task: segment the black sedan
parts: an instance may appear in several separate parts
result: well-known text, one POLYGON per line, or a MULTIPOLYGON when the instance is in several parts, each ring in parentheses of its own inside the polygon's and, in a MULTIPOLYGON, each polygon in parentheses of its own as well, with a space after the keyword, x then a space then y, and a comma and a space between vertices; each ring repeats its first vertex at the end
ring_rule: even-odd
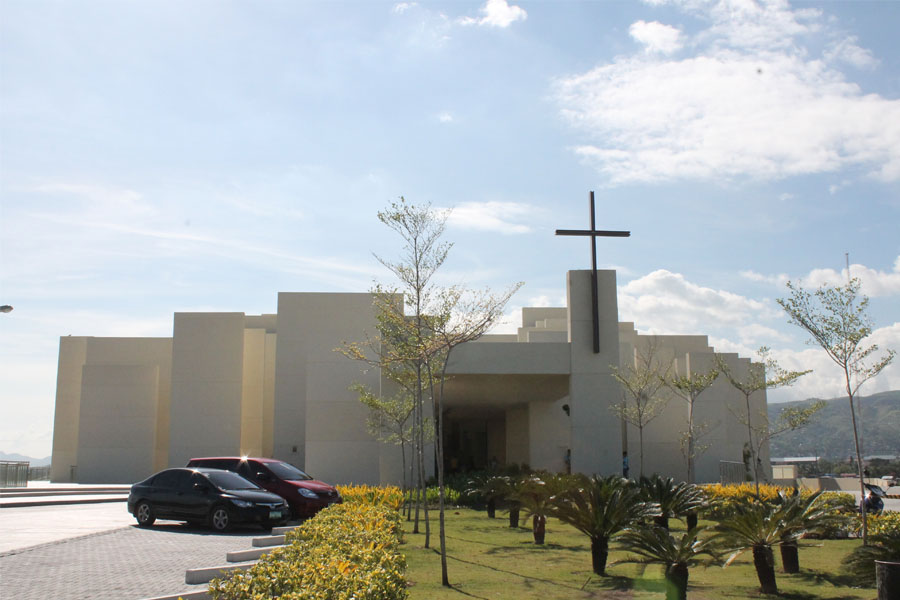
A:
POLYGON ((236 523, 258 524, 267 528, 285 522, 290 514, 288 505, 282 497, 264 490, 233 472, 207 468, 175 468, 162 471, 139 483, 132 485, 128 501, 128 511, 133 514, 140 526, 151 526, 157 518, 186 521, 192 524, 207 524, 217 531, 225 531, 236 523))

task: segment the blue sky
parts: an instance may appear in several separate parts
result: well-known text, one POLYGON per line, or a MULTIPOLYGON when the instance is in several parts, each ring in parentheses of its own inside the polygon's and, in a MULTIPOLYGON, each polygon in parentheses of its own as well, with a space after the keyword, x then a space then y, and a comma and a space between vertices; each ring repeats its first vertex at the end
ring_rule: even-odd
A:
MULTIPOLYGON (((0 302, 16 309, 0 317, 0 450, 42 456, 50 453, 59 336, 169 336, 173 311, 275 312, 277 291, 367 291, 374 280, 391 281, 371 254, 396 255, 399 241, 374 216, 397 196, 453 209, 446 237, 456 243, 441 281, 480 287, 526 282, 510 306, 509 330, 520 306, 565 305, 565 270, 589 267, 588 242, 553 236, 554 229, 588 227, 588 190, 597 190, 599 228, 632 230, 632 238, 599 241, 599 265, 618 270, 620 318, 649 333, 707 333, 717 349, 748 355, 765 343, 787 367, 817 369, 791 391, 770 393, 773 400, 840 395, 840 374, 774 304, 788 279, 810 286, 843 280, 846 253, 870 300, 877 344, 900 349, 900 54, 896 40, 900 2, 759 2, 731 0, 600 2, 459 1, 455 2, 63 2, 0 0, 0 302)), ((900 388, 900 365, 863 388, 864 393, 900 388)))

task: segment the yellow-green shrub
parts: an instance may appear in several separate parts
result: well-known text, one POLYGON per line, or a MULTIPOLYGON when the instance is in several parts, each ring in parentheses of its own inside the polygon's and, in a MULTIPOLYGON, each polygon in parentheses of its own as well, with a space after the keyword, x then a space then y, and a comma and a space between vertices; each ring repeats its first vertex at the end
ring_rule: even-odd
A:
MULTIPOLYGON (((867 514, 867 523, 869 535, 900 535, 900 513, 896 512, 886 512, 879 515, 873 514, 867 514)), ((861 536, 862 524, 861 517, 856 516, 854 531, 861 536)))
POLYGON ((403 503, 403 495, 401 489, 395 486, 383 486, 385 487, 362 485, 358 485, 344 486, 340 485, 336 487, 346 503, 362 503, 372 505, 385 505, 398 511, 403 503))
MULTIPOLYGON (((756 485, 752 483, 743 483, 739 484, 711 484, 701 486, 710 504, 704 512, 704 517, 713 520, 721 520, 730 516, 733 512, 735 506, 756 500, 756 485)), ((779 491, 786 493, 792 493, 793 489, 767 484, 759 484, 759 498, 766 503, 776 500, 779 491)))
POLYGON ((238 572, 229 578, 212 580, 209 593, 216 600, 259 600, 276 597, 285 600, 403 600, 408 597, 405 576, 405 558, 399 551, 401 525, 399 512, 385 504, 373 505, 355 501, 331 506, 286 535, 287 545, 262 557, 258 563, 246 571, 238 572))

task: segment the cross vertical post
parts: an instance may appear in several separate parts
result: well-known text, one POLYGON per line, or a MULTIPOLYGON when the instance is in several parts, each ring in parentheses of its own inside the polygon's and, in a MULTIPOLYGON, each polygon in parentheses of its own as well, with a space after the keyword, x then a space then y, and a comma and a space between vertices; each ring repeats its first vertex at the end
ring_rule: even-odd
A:
POLYGON ((630 231, 619 231, 597 230, 595 218, 595 203, 594 192, 590 191, 589 197, 590 201, 590 230, 556 230, 556 235, 569 236, 582 236, 591 238, 591 296, 593 331, 593 353, 599 354, 600 349, 599 338, 598 276, 597 272, 596 237, 630 237, 630 231))

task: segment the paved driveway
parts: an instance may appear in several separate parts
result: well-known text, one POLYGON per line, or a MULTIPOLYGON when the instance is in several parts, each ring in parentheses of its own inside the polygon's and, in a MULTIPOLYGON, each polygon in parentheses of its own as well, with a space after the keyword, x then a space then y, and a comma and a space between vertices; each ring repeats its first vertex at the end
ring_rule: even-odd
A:
POLYGON ((62 527, 55 540, 0 552, 0 597, 21 600, 44 600, 51 599, 132 600, 205 589, 205 585, 185 585, 185 569, 224 565, 226 552, 250 548, 252 538, 262 535, 261 530, 252 528, 236 530, 227 534, 215 534, 208 530, 162 521, 152 528, 142 529, 118 519, 125 504, 105 508, 114 519, 105 523, 95 509, 93 526, 102 530, 84 534, 85 523, 79 523, 73 507, 44 507, 32 509, 7 508, 0 511, 0 538, 6 539, 18 526, 40 531, 40 526, 59 522, 62 527))

